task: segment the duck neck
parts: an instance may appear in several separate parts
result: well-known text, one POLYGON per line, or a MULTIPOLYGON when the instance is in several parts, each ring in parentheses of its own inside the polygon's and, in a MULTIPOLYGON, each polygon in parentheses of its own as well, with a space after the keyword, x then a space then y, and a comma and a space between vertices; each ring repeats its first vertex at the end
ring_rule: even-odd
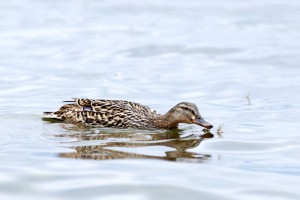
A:
POLYGON ((154 126, 158 127, 156 128, 165 129, 173 129, 178 127, 178 122, 174 120, 173 119, 172 114, 171 116, 169 112, 164 115, 161 115, 157 117, 153 120, 154 126))

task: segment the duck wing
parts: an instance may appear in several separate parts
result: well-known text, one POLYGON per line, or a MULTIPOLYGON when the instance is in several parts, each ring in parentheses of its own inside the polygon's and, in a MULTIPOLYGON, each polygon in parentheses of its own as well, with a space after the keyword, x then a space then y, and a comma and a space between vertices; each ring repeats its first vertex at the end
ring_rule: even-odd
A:
POLYGON ((98 112, 104 112, 106 111, 119 109, 124 111, 125 110, 131 111, 141 117, 148 117, 160 115, 160 114, 146 106, 133 102, 121 100, 114 100, 94 99, 87 99, 73 98, 75 103, 83 108, 83 110, 88 110, 98 112))
POLYGON ((73 112, 61 112, 65 121, 85 123, 98 126, 99 127, 108 127, 131 128, 141 128, 149 126, 149 121, 152 117, 160 115, 155 111, 146 106, 136 103, 127 101, 119 100, 112 100, 90 99, 80 99, 76 98, 72 101, 75 104, 66 104, 65 106, 69 105, 73 105, 78 109, 74 109, 73 112))

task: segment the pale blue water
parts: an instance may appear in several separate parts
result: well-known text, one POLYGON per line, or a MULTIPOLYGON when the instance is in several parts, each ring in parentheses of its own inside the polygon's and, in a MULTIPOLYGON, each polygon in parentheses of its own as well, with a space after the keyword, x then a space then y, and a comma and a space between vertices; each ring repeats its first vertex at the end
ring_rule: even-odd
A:
POLYGON ((220 0, 206 1, 148 1, 126 0, 122 1, 74 0, 67 1, 3 0, 0 4, 0 144, 0 199, 10 200, 23 199, 202 199, 299 199, 300 170, 300 126, 299 122, 300 110, 300 2, 291 0, 259 1, 220 0), (61 123, 51 123, 41 120, 42 112, 55 110, 72 97, 80 97, 130 100, 144 104, 163 113, 180 101, 190 101, 198 105, 201 115, 215 126, 211 131, 215 138, 200 138, 204 133, 201 127, 190 125, 180 125, 181 131, 174 132, 103 129, 84 129, 61 123), (219 127, 224 132, 220 135, 216 134, 219 127))

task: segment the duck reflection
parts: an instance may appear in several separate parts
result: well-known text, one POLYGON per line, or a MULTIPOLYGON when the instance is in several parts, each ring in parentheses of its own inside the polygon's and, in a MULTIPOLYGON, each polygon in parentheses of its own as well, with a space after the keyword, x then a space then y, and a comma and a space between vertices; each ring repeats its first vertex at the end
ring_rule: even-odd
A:
POLYGON ((104 130, 99 131, 101 132, 93 131, 84 131, 88 133, 81 133, 57 135, 59 137, 69 137, 77 139, 76 146, 69 147, 76 151, 69 153, 60 153, 59 156, 65 158, 88 159, 100 160, 121 159, 157 159, 173 161, 192 162, 200 162, 209 159, 211 156, 207 154, 200 154, 186 151, 187 149, 191 149, 196 147, 204 140, 208 138, 212 138, 213 134, 208 131, 210 130, 205 130, 203 135, 189 135, 181 138, 180 130, 161 132, 156 133, 150 132, 123 132, 104 130), (161 155, 152 155, 157 154, 157 150, 162 151, 161 155), (151 148, 155 146, 155 149, 151 148))

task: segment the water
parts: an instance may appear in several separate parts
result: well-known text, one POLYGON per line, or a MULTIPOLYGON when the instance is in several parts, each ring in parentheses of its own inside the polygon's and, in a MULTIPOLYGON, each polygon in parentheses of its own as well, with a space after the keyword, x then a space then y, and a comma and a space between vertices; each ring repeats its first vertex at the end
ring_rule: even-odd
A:
POLYGON ((300 2, 291 0, 260 1, 216 0, 207 2, 195 0, 183 1, 115 1, 79 0, 67 1, 3 0, 0 4, 0 122, 1 126, 0 141, 0 199, 10 200, 21 199, 216 199, 299 199, 300 151, 299 132, 300 94, 300 41, 300 2), (130 100, 147 105, 163 113, 180 101, 189 101, 197 104, 203 117, 215 126, 210 133, 204 133, 201 127, 190 125, 181 125, 178 131, 150 131, 85 128, 61 123, 52 123, 41 120, 41 112, 54 110, 72 97, 82 97, 130 100))

